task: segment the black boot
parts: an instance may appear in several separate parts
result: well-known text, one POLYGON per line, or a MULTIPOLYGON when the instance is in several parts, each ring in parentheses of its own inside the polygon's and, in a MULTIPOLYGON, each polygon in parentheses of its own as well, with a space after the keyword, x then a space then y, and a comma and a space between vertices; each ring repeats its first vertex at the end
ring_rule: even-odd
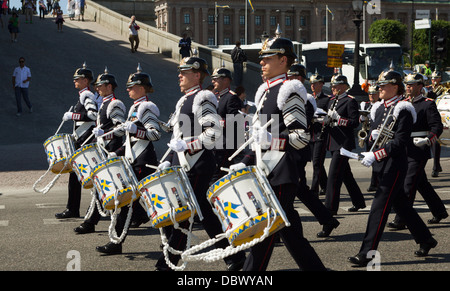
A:
POLYGON ((117 244, 110 242, 109 241, 106 245, 102 246, 97 246, 96 249, 98 252, 109 255, 121 254, 122 252, 122 244, 117 244))

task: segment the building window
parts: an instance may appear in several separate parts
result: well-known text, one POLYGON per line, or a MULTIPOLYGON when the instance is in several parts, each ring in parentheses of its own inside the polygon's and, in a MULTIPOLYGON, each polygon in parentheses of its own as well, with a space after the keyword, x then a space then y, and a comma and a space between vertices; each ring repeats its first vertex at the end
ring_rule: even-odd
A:
POLYGON ((239 18, 239 24, 241 25, 245 25, 245 16, 244 15, 240 15, 239 18))
POLYGON ((190 24, 190 14, 184 14, 184 24, 190 24))
POLYGON ((228 15, 224 15, 224 25, 230 25, 230 16, 228 15))
POLYGON ((260 15, 256 15, 255 18, 255 24, 256 26, 260 26, 261 24, 261 16, 260 15))
POLYGON ((285 25, 287 26, 291 26, 291 17, 290 16, 286 16, 285 19, 285 25))
POLYGON ((306 20, 304 16, 300 16, 300 26, 306 26, 306 20))
POLYGON ((231 38, 224 38, 224 45, 230 45, 231 44, 230 39, 231 38))
POLYGON ((240 38, 240 40, 238 40, 242 43, 240 44, 245 44, 245 38, 240 38))
POLYGON ((208 15, 208 23, 209 25, 213 25, 215 22, 214 15, 208 15))
POLYGON ((209 37, 208 40, 208 45, 211 46, 215 45, 215 41, 214 37, 209 37))
POLYGON ((270 16, 270 26, 275 26, 277 25, 276 21, 277 23, 276 16, 270 16))

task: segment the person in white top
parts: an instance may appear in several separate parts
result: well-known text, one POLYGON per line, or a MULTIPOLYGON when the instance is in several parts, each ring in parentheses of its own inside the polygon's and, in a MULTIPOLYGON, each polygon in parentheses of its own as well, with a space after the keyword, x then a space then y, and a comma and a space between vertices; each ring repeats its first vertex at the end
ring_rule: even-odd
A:
POLYGON ((131 52, 133 53, 137 51, 139 44, 139 37, 138 33, 139 27, 136 23, 135 21, 136 21, 135 15, 131 15, 131 20, 129 24, 129 39, 131 46, 131 52))
POLYGON ((32 112, 32 105, 29 99, 28 88, 30 83, 31 77, 31 72, 29 68, 25 65, 25 61, 24 57, 19 57, 19 66, 15 68, 12 77, 12 84, 15 91, 15 95, 17 104, 17 116, 21 115, 22 111, 21 96, 24 100, 29 109, 30 113, 32 112))

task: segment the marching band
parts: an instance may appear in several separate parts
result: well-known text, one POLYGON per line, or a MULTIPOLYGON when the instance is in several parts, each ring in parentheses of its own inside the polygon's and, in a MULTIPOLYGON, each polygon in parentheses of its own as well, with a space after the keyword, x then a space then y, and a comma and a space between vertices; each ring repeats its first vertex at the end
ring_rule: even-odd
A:
MULTIPOLYGON (((369 191, 375 192, 368 218, 366 230, 359 253, 347 259, 352 265, 365 266, 372 260, 367 253, 377 249, 385 226, 395 229, 408 228, 419 248, 414 254, 425 257, 438 243, 413 207, 416 190, 423 196, 433 216, 427 223, 438 223, 449 216, 444 205, 428 180, 424 168, 433 148, 436 152, 443 126, 436 104, 425 92, 435 92, 435 99, 448 90, 437 82, 426 89, 423 76, 417 72, 406 76, 392 70, 382 72, 376 83, 369 88, 370 101, 359 104, 354 97, 346 94, 349 87, 346 76, 338 74, 331 79, 332 96, 322 93, 324 77, 316 73, 310 79, 312 94, 308 94, 304 84, 306 77, 305 67, 297 63, 292 41, 276 36, 266 40, 259 54, 263 81, 255 95, 255 114, 241 112, 242 102, 231 89, 232 74, 227 68, 216 68, 211 76, 214 88, 210 91, 201 88, 205 78, 210 75, 207 61, 196 56, 184 58, 177 69, 181 94, 168 122, 160 121, 157 100, 150 101, 153 85, 150 76, 138 65, 137 71, 129 76, 126 86, 133 103, 127 115, 125 105, 114 93, 118 81, 107 69, 93 82, 96 94, 88 87, 94 79, 93 73, 85 64, 74 73, 73 80, 79 95, 77 105, 63 115, 63 122, 73 121, 73 134, 67 135, 56 134, 44 143, 50 171, 59 175, 69 172, 67 209, 55 215, 58 219, 78 217, 82 188, 91 189, 92 200, 85 219, 74 231, 78 234, 95 233, 95 227, 102 216, 110 215, 109 242, 96 248, 98 252, 111 255, 121 253, 128 228, 149 222, 161 232, 162 250, 155 267, 158 271, 183 270, 188 261, 197 260, 211 261, 223 259, 229 271, 263 271, 267 268, 274 246, 279 236, 301 270, 326 270, 322 261, 304 235, 300 215, 294 207, 294 200, 297 196, 311 211, 323 227, 316 237, 328 237, 340 224, 336 218, 342 183, 347 187, 353 206, 347 210, 354 212, 366 207, 364 196, 351 171, 349 158, 357 158, 365 167, 372 167, 369 191), (210 238, 206 243, 216 249, 206 254, 195 254, 201 247, 190 245, 193 222, 201 223, 210 238), (157 157, 154 147, 165 131, 172 135, 164 157, 157 157), (311 160, 313 167, 313 181, 307 186, 305 166, 311 160), (360 127, 356 141, 364 150, 360 156, 350 151, 356 149, 355 130, 360 127), (332 155, 328 171, 323 167, 327 151, 332 155), (386 223, 392 207, 397 215, 393 222, 386 223), (326 194, 324 203, 319 198, 319 194, 326 194)), ((442 171, 438 161, 433 176, 442 171)), ((436 71, 431 78, 436 81, 439 75, 436 71)))

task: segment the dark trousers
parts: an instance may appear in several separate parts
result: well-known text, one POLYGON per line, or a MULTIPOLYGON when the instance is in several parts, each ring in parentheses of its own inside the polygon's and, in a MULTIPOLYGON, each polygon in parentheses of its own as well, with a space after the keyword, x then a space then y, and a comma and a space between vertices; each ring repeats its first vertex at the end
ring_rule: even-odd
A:
POLYGON ((439 142, 437 141, 432 144, 431 149, 433 153, 433 166, 432 170, 434 171, 441 172, 442 170, 440 163, 441 150, 441 146, 439 142))
POLYGON ((353 176, 348 160, 350 158, 340 155, 340 151, 333 151, 330 165, 328 175, 326 197, 325 201, 325 205, 329 210, 333 212, 337 212, 339 207, 341 188, 343 182, 347 189, 351 199, 352 203, 355 207, 361 208, 365 208, 365 203, 363 195, 356 181, 353 176))
POLYGON ((242 85, 243 73, 243 63, 233 63, 234 74, 233 78, 234 82, 234 85, 237 87, 242 85))
POLYGON ((79 211, 80 207, 81 199, 82 186, 75 172, 71 172, 69 175, 68 190, 68 200, 66 208, 72 212, 76 214, 76 216, 79 216, 79 211))
POLYGON ((297 196, 300 201, 310 210, 321 225, 329 223, 334 219, 331 213, 320 200, 307 185, 306 176, 305 165, 306 167, 306 162, 297 162, 299 175, 299 183, 297 192, 297 196))
MULTIPOLYGON (((429 208, 432 214, 437 217, 447 212, 444 204, 428 180, 425 171, 425 167, 428 159, 418 160, 408 159, 408 168, 405 180, 404 187, 404 191, 409 199, 409 204, 413 207, 417 190, 421 194, 429 208)), ((403 222, 403 220, 397 215, 395 219, 396 222, 403 222)))
POLYGON ((22 101, 21 103, 22 96, 24 100, 29 109, 33 108, 32 107, 32 105, 29 99, 28 90, 28 88, 15 87, 15 94, 17 107, 17 111, 18 113, 22 113, 22 101))
MULTIPOLYGON (((203 216, 202 224, 209 237, 213 238, 217 235, 223 233, 221 224, 217 216, 214 214, 213 209, 206 197, 206 193, 209 187, 211 179, 213 173, 205 175, 196 175, 188 173, 189 181, 194 192, 201 211, 203 216)), ((164 227, 164 231, 168 238, 169 245, 176 250, 183 250, 186 248, 187 240, 187 236, 178 229, 176 229, 172 226, 164 227)), ((224 259, 227 264, 243 260, 245 256, 244 252, 240 252, 224 259)), ((156 264, 156 268, 168 268, 163 253, 156 264)), ((229 246, 229 242, 224 239, 215 244, 215 248, 225 248, 229 246)), ((172 263, 176 265, 180 259, 180 255, 175 255, 170 253, 169 258, 172 263)), ((184 221, 178 225, 188 230, 189 225, 189 221, 184 221)))
POLYGON ((319 185, 321 189, 326 189, 327 185, 327 174, 324 165, 326 154, 326 142, 321 140, 322 141, 316 141, 311 143, 312 156, 313 174, 311 185, 311 190, 315 193, 319 193, 319 185))
POLYGON ((293 204, 297 187, 292 183, 283 185, 272 187, 291 225, 290 227, 285 227, 276 233, 268 237, 263 241, 251 248, 244 265, 243 271, 262 271, 266 270, 278 235, 280 235, 287 249, 296 262, 300 269, 306 271, 322 271, 326 270, 321 260, 309 242, 304 236, 300 217, 293 204))
POLYGON ((407 197, 403 190, 405 175, 406 174, 399 170, 394 172, 383 173, 381 177, 379 186, 373 200, 363 241, 359 254, 365 256, 371 250, 376 250, 380 241, 382 235, 392 206, 397 214, 405 221, 416 243, 421 243, 425 242, 431 238, 431 234, 425 224, 409 202, 407 197))

